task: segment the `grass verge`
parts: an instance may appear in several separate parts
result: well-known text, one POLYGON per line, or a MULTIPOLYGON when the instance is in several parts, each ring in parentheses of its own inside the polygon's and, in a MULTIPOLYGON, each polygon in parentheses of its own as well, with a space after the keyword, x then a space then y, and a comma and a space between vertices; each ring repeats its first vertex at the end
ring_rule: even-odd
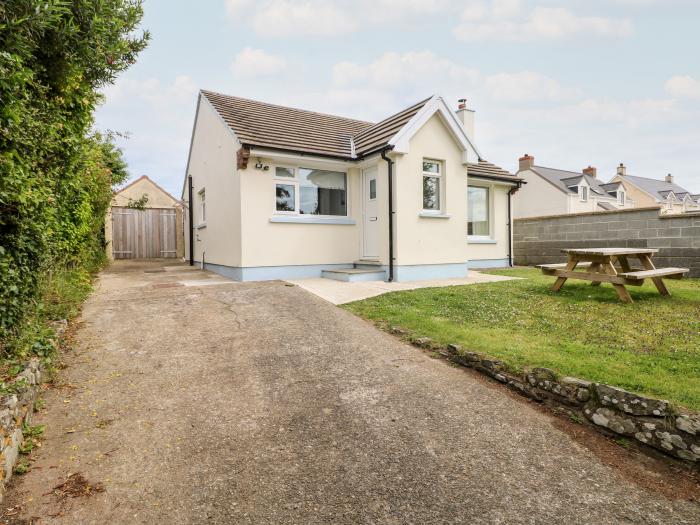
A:
POLYGON ((21 371, 28 358, 38 355, 50 371, 53 358, 56 350, 55 331, 52 325, 57 321, 69 320, 78 315, 83 303, 91 291, 93 277, 104 265, 105 260, 100 256, 88 264, 78 267, 68 266, 45 274, 42 278, 39 297, 32 310, 26 314, 24 320, 11 336, 0 342, 0 378, 4 384, 21 371))
POLYGON ((479 352, 501 359, 512 372, 520 372, 529 367, 548 367, 559 373, 613 385, 643 394, 666 399, 680 406, 700 411, 700 279, 666 281, 673 296, 661 297, 651 283, 639 288, 628 287, 636 303, 622 304, 609 284, 593 287, 584 282, 569 280, 558 294, 549 291, 554 280, 533 269, 507 269, 490 272, 523 279, 494 283, 396 292, 348 304, 345 308, 385 329, 396 325, 408 331, 411 337, 428 336, 440 344, 457 343, 466 350, 479 352))

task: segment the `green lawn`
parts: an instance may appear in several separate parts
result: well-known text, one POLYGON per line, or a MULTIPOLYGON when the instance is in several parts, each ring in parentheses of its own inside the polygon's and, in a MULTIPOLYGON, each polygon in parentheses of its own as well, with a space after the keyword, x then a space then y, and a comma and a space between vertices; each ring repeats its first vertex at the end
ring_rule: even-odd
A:
POLYGON ((383 328, 398 326, 408 331, 411 337, 428 336, 440 344, 457 343, 466 351, 480 352, 500 359, 514 372, 537 366, 550 368, 563 375, 569 375, 618 386, 636 392, 666 399, 680 406, 700 410, 700 279, 665 280, 673 297, 661 297, 650 282, 642 287, 628 287, 635 302, 631 304, 622 304, 610 284, 593 287, 582 281, 569 280, 557 295, 549 290, 555 278, 544 276, 534 269, 507 269, 490 272, 525 279, 494 283, 396 292, 345 305, 347 309, 383 328))

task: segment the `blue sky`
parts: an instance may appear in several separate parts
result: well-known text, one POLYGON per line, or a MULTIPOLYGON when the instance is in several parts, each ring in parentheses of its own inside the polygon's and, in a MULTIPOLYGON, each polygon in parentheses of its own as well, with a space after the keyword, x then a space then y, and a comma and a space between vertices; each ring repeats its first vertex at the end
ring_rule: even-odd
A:
POLYGON ((143 27, 152 32, 150 46, 116 84, 105 89, 106 102, 97 112, 97 128, 129 132, 130 138, 121 142, 133 177, 147 174, 178 197, 185 170, 198 89, 208 89, 259 100, 376 121, 436 92, 453 105, 463 96, 476 111, 476 142, 485 158, 515 172, 521 154, 534 154, 537 164, 578 171, 592 163, 603 180, 613 177, 617 163, 624 161, 630 174, 659 178, 671 172, 679 184, 700 194, 700 31, 700 3, 689 0, 571 0, 566 2, 514 0, 201 0, 197 2, 146 0, 143 27))

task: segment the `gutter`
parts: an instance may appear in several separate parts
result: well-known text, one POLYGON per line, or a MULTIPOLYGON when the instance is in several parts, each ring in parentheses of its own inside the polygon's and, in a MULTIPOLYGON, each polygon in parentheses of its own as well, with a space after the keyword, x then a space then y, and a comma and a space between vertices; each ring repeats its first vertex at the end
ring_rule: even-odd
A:
POLYGON ((187 178, 188 184, 188 209, 189 243, 189 265, 193 267, 194 261, 194 235, 193 212, 193 186, 192 177, 190 174, 187 178))
POLYGON ((508 233, 509 237, 508 242, 508 255, 509 267, 514 267, 513 258, 513 250, 512 211, 512 195, 516 193, 522 185, 522 181, 518 181, 516 186, 512 187, 508 192, 508 204, 507 208, 508 212, 507 214, 508 220, 507 222, 508 226, 508 233))
POLYGON ((388 215, 389 237, 389 273, 388 282, 392 282, 394 278, 394 245, 393 226, 394 220, 393 197, 393 169, 394 161, 387 156, 386 155, 387 151, 391 151, 392 147, 391 146, 381 150, 381 158, 387 162, 388 172, 388 215))

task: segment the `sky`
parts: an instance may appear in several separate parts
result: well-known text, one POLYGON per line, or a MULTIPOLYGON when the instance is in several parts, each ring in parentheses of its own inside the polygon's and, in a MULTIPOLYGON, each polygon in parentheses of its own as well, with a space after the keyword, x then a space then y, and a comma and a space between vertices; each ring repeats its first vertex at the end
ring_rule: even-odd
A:
POLYGON ((373 121, 384 118, 428 96, 438 93, 454 108, 461 97, 476 111, 475 141, 484 158, 514 172, 523 153, 534 155, 536 165, 579 171, 590 164, 598 168, 598 178, 608 181, 622 161, 631 175, 660 178, 671 172, 677 183, 694 193, 700 192, 700 2, 692 0, 572 0, 568 1, 484 0, 145 0, 142 27, 151 31, 152 40, 135 65, 104 90, 105 102, 96 113, 96 128, 128 133, 121 142, 132 178, 146 174, 179 198, 185 171, 199 88, 278 104, 373 121))

